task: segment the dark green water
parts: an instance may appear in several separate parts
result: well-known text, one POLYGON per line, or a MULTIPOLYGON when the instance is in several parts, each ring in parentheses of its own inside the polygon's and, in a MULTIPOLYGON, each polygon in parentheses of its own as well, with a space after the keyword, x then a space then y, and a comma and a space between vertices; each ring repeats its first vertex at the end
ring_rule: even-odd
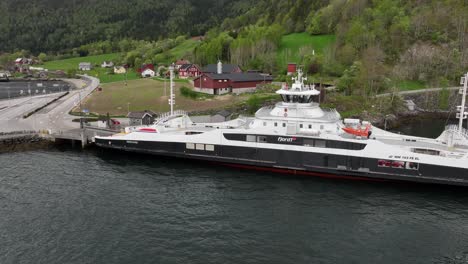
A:
POLYGON ((96 151, 52 150, 0 155, 0 263, 425 263, 468 263, 468 193, 466 189, 440 186, 370 183, 286 176, 274 174, 238 170, 201 163, 167 159, 149 156, 96 151))

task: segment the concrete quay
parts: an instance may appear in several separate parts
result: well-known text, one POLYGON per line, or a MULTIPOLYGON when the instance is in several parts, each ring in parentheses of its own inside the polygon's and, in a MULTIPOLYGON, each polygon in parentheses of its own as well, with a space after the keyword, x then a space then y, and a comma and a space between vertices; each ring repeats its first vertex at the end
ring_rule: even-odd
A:
POLYGON ((0 100, 0 142, 4 142, 12 139, 32 136, 54 141, 59 141, 68 140, 74 144, 79 141, 83 147, 92 142, 92 138, 97 135, 108 135, 115 134, 116 131, 105 130, 94 128, 81 128, 79 122, 73 122, 77 117, 69 114, 69 112, 94 91, 100 84, 99 79, 88 76, 81 76, 80 80, 64 80, 75 87, 75 89, 69 89, 67 93, 59 92, 41 95, 22 97, 6 100, 0 100))

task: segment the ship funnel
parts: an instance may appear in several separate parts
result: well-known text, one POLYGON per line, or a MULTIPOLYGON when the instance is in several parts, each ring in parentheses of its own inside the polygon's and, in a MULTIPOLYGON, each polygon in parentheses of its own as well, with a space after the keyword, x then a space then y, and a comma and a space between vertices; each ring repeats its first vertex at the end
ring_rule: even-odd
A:
POLYGON ((222 74, 223 72, 223 66, 221 60, 219 60, 217 66, 217 74, 222 74))

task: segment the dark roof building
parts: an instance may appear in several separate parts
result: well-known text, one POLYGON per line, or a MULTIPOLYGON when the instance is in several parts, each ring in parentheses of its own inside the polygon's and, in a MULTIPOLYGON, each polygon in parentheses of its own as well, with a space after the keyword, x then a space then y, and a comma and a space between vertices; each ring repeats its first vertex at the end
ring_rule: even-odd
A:
POLYGON ((237 94, 241 93, 250 92, 254 92, 258 85, 265 83, 270 83, 273 81, 273 77, 271 75, 255 73, 232 73, 228 74, 203 74, 199 77, 194 80, 194 85, 195 91, 216 95, 228 93, 232 92, 237 94))
POLYGON ((186 64, 191 64, 191 62, 187 60, 183 59, 179 59, 181 60, 177 60, 175 63, 175 67, 176 69, 180 69, 181 67, 182 66, 186 64))
POLYGON ((127 117, 129 118, 129 124, 130 126, 134 126, 149 125, 153 123, 157 116, 157 114, 152 111, 146 110, 144 111, 136 112, 132 112, 128 113, 127 117))
POLYGON ((232 114, 231 112, 226 110, 223 110, 219 112, 216 114, 222 116, 226 118, 232 115, 232 114))

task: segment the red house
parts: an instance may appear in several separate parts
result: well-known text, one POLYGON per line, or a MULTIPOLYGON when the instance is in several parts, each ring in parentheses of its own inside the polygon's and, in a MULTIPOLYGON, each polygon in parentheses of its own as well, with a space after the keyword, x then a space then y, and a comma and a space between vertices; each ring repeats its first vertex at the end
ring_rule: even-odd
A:
POLYGON ((202 72, 198 65, 194 64, 183 64, 179 69, 179 77, 182 78, 186 79, 187 78, 194 78, 200 76, 202 72))
POLYGON ((290 75, 294 75, 296 73, 297 69, 297 64, 293 63, 288 63, 287 72, 288 77, 290 75))
POLYGON ((256 91, 257 85, 265 83, 271 83, 273 79, 271 75, 255 73, 240 73, 218 74, 204 73, 199 77, 194 80, 194 90, 200 92, 204 93, 217 95, 224 94, 232 92, 238 94, 247 92, 251 92, 256 91))
POLYGON ((155 72, 155 69, 153 64, 144 64, 136 71, 141 74, 143 72, 148 69, 149 69, 155 72))

